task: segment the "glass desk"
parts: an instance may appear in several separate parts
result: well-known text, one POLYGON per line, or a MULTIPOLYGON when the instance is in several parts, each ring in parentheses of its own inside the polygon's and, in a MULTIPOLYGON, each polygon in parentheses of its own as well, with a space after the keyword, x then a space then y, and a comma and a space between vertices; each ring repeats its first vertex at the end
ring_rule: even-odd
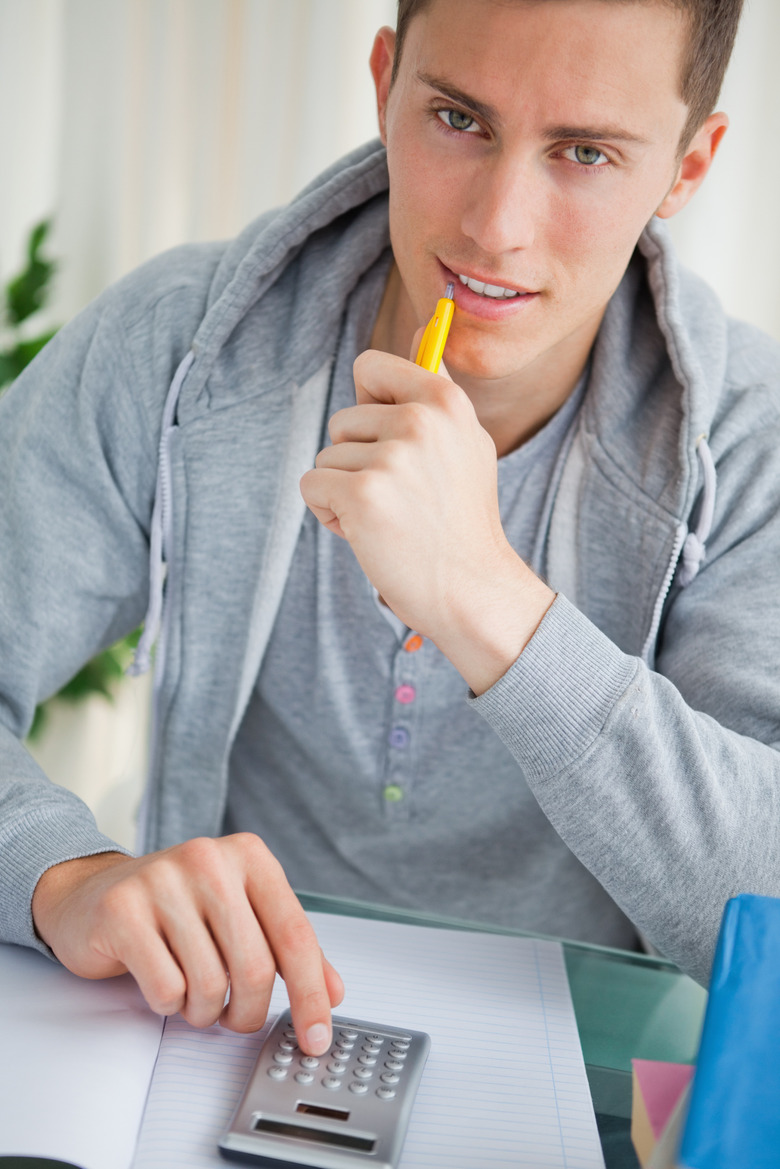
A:
MULTIPOLYGON (((582 1048, 607 1169, 639 1169, 630 1139, 631 1091, 631 1058, 639 1058, 684 1063, 695 1062, 707 992, 664 959, 561 939, 582 1048)), ((301 892, 300 899, 307 910, 438 927, 527 936, 521 931, 301 892)))

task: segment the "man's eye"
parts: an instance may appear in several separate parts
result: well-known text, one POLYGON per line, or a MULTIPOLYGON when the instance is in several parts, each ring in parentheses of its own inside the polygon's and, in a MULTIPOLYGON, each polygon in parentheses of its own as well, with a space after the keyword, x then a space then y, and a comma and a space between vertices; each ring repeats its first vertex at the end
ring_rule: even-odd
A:
POLYGON ((610 160, 596 147, 580 144, 568 148, 562 153, 567 157, 581 165, 591 167, 598 165, 602 165, 610 160))
POLYGON ((437 115, 444 123, 448 128, 460 131, 472 132, 479 129, 473 117, 454 109, 443 109, 437 111, 437 115))

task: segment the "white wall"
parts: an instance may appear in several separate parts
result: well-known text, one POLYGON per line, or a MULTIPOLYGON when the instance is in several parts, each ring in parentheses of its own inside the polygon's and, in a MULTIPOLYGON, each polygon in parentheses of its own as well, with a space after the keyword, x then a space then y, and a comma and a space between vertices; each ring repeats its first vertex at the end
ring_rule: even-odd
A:
POLYGON ((0 189, 0 273, 18 262, 22 238, 35 219, 54 210, 57 226, 54 247, 64 260, 57 296, 59 317, 66 319, 111 281, 159 251, 183 241, 230 237, 262 210, 285 201, 333 160, 376 133, 373 92, 367 60, 374 33, 382 23, 394 23, 394 0, 0 0, 0 152, 4 173, 0 189))
POLYGON ((711 283, 729 312, 757 324, 780 340, 780 151, 777 145, 780 140, 780 2, 776 0, 748 0, 719 105, 732 120, 710 175, 689 206, 669 223, 682 259, 711 283))
MULTIPOLYGON (((283 202, 329 162, 376 132, 367 56, 375 29, 394 20, 394 0, 0 0, 0 275, 17 265, 25 232, 37 218, 54 210, 57 224, 55 247, 64 260, 56 304, 59 319, 66 319, 115 278, 158 251, 184 240, 229 237, 264 208, 283 202)), ((712 282, 728 308, 780 336, 780 225, 776 208, 780 189, 780 72, 775 63, 780 43, 779 0, 749 0, 721 103, 733 120, 710 179, 692 205, 672 225, 683 258, 712 282)))

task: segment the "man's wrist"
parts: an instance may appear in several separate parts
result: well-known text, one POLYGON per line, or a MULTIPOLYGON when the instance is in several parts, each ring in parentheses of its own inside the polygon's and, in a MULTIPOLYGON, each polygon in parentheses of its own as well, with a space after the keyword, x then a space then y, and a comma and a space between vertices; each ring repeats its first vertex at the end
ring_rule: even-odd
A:
POLYGON ((36 885, 31 906, 34 927, 37 936, 47 945, 51 946, 48 936, 50 923, 56 916, 59 905, 72 889, 97 872, 128 859, 124 853, 110 851, 72 859, 55 864, 43 872, 36 885))
POLYGON ((477 697, 489 689, 508 671, 530 641, 557 595, 512 551, 501 571, 482 580, 473 594, 455 598, 447 621, 432 639, 456 668, 477 697))

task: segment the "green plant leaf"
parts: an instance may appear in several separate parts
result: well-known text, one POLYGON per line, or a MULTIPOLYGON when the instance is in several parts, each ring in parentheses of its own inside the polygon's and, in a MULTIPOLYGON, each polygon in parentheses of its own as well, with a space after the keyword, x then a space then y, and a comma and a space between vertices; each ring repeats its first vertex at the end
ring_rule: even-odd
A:
POLYGON ((26 267, 7 284, 5 292, 7 318, 11 325, 17 325, 41 309, 46 302, 50 290, 49 286, 57 267, 56 261, 40 256, 40 251, 45 241, 51 226, 51 221, 44 220, 33 228, 28 239, 28 252, 26 267))
POLYGON ((37 707, 28 738, 31 742, 39 738, 47 722, 51 703, 61 700, 74 704, 80 702, 94 694, 99 694, 110 702, 114 701, 115 687, 124 674, 131 660, 141 632, 141 627, 94 657, 55 695, 37 707))
POLYGON ((52 222, 50 219, 45 219, 37 224, 31 231, 28 238, 27 249, 28 259, 34 262, 43 243, 51 228, 52 222))

